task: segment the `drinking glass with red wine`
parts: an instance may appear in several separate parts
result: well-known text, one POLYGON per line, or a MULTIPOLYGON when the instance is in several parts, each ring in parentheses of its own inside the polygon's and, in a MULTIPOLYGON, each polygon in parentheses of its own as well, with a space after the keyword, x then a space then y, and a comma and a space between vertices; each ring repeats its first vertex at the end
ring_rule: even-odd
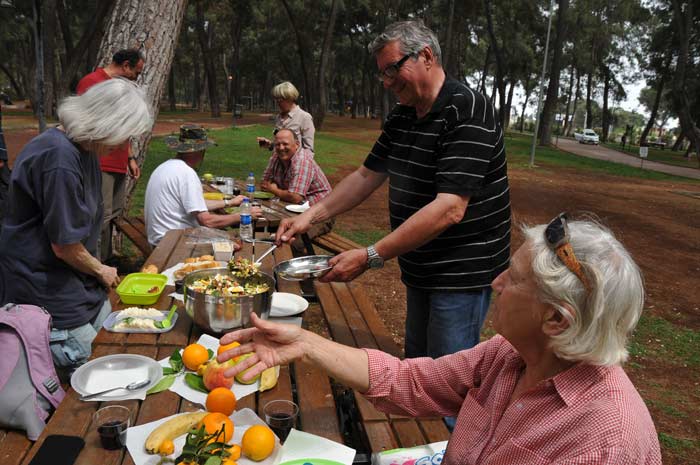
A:
POLYGON ((296 421, 299 411, 299 407, 294 402, 286 400, 273 400, 266 404, 263 410, 265 418, 265 422, 278 437, 281 443, 284 443, 292 428, 296 426, 296 421))

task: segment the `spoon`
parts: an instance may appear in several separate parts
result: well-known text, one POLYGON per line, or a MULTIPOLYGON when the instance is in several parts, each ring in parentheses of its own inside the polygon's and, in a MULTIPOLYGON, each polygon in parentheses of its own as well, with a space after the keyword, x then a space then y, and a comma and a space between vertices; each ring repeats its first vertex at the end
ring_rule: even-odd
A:
POLYGON ((253 264, 257 265, 261 263, 264 258, 277 248, 277 245, 273 243, 269 249, 253 262, 255 263, 253 264))
POLYGON ((141 381, 130 383, 129 385, 122 387, 117 387, 109 389, 99 392, 83 396, 80 397, 80 400, 84 401, 113 391, 122 389, 126 390, 131 391, 137 390, 145 386, 150 383, 150 379, 146 379, 141 381))
POLYGON ((174 314, 176 310, 177 306, 176 304, 173 304, 167 316, 164 320, 160 321, 155 321, 154 324, 157 328, 162 329, 166 329, 170 327, 172 323, 171 321, 174 314))

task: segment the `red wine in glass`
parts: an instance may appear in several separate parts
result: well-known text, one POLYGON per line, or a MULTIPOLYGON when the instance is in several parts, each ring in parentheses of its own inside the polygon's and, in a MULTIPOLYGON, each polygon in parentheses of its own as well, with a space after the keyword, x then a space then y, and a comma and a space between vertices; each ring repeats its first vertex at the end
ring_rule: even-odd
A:
POLYGON ((280 413, 275 412, 268 414, 267 423, 270 428, 279 438, 281 443, 284 443, 294 425, 294 418, 287 413, 280 413))
POLYGON ((110 450, 114 450, 121 449, 126 443, 126 435, 127 423, 119 420, 112 420, 114 421, 109 421, 101 425, 97 428, 103 448, 110 450))

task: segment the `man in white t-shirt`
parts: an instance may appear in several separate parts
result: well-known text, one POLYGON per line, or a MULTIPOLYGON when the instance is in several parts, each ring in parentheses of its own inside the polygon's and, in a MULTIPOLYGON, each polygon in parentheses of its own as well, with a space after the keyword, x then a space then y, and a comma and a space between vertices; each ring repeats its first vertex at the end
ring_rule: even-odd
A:
MULTIPOLYGON (((156 168, 151 175, 146 189, 144 214, 149 244, 156 246, 168 230, 205 226, 213 228, 220 228, 239 224, 240 214, 219 214, 212 212, 230 206, 239 206, 245 196, 238 196, 230 200, 204 200, 201 182, 195 170, 201 164, 207 147, 216 144, 208 138, 206 132, 201 126, 192 124, 181 125, 179 137, 173 136, 166 137, 165 142, 169 149, 177 152, 176 157, 163 163, 156 168)), ((253 207, 250 212, 255 219, 263 214, 259 207, 253 207)))

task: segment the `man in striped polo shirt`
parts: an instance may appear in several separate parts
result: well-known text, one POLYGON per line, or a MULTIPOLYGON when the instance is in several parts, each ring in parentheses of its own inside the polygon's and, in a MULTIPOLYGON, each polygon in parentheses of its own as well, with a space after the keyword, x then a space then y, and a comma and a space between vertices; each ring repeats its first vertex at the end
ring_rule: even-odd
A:
POLYGON ((486 98, 460 82, 446 77, 441 65, 440 48, 435 34, 420 22, 409 21, 392 24, 370 44, 370 51, 375 55, 382 84, 397 95, 399 102, 387 117, 383 131, 363 165, 337 185, 329 196, 298 217, 282 222, 278 236, 283 243, 312 225, 349 210, 366 198, 388 178, 389 182, 389 207, 392 232, 368 248, 348 251, 332 259, 333 269, 324 277, 323 281, 349 281, 370 268, 382 267, 384 261, 398 256, 402 280, 407 288, 406 357, 430 356, 434 358, 471 347, 479 342, 480 329, 490 303, 491 281, 508 266, 510 242, 510 202, 503 134, 492 105, 486 98))

